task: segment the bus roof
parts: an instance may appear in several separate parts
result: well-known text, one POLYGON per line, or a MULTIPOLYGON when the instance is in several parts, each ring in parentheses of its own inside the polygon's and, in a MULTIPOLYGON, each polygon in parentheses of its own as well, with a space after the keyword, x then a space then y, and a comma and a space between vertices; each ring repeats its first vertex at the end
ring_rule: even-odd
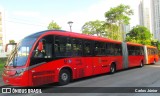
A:
POLYGON ((47 31, 43 31, 44 35, 49 35, 50 34, 57 35, 66 36, 78 38, 83 39, 92 40, 101 41, 106 42, 104 41, 108 42, 117 43, 121 44, 123 42, 116 40, 112 40, 107 38, 95 36, 88 35, 80 33, 71 32, 62 30, 45 30, 47 31))
MULTIPOLYGON (((81 39, 92 40, 105 42, 117 43, 120 44, 123 42, 116 40, 114 40, 102 37, 89 35, 81 33, 71 32, 63 30, 44 30, 46 31, 37 32, 32 34, 26 37, 38 37, 42 35, 50 35, 50 34, 54 35, 65 36, 79 38, 81 39)), ((143 46, 145 45, 135 43, 127 42, 125 42, 129 45, 138 46, 143 46)), ((147 45, 147 47, 151 48, 155 48, 157 47, 147 45)))
POLYGON ((134 43, 128 42, 127 43, 128 45, 139 46, 145 46, 142 44, 134 43))
POLYGON ((146 45, 147 48, 153 48, 157 49, 158 48, 154 46, 146 45))

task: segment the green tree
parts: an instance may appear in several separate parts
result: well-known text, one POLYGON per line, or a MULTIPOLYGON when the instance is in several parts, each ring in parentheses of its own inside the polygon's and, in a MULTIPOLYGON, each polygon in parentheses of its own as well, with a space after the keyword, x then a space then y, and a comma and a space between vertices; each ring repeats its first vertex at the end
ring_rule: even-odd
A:
POLYGON ((53 29, 56 30, 60 30, 62 28, 55 22, 53 21, 49 23, 48 28, 49 30, 53 29))
POLYGON ((140 25, 133 27, 133 29, 127 34, 126 41, 137 43, 149 45, 151 45, 152 34, 150 33, 149 29, 145 28, 147 27, 142 26, 138 26, 140 25))
POLYGON ((117 32, 119 29, 119 27, 115 24, 106 23, 103 25, 105 29, 104 33, 105 32, 104 36, 105 34, 104 38, 105 37, 115 40, 118 40, 118 36, 117 32))
POLYGON ((90 21, 85 23, 82 27, 82 33, 92 35, 103 36, 103 34, 105 30, 104 26, 102 25, 104 25, 104 21, 94 20, 96 21, 90 21))
POLYGON ((159 52, 160 50, 160 41, 157 41, 157 45, 159 52))
POLYGON ((133 15, 133 10, 131 10, 130 6, 121 4, 118 6, 110 9, 109 11, 105 12, 106 21, 107 23, 116 24, 118 27, 119 25, 119 28, 117 32, 117 33, 119 36, 119 38, 124 36, 124 32, 123 34, 122 29, 123 24, 128 25, 130 20, 130 17, 129 16, 133 15))
POLYGON ((154 40, 151 41, 151 45, 157 47, 159 51, 160 49, 160 41, 154 39, 154 40))

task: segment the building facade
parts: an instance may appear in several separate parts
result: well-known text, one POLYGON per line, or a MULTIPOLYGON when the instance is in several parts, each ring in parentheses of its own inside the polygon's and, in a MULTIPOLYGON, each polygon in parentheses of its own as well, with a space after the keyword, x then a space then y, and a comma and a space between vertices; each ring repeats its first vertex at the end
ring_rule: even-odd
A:
POLYGON ((3 40, 2 27, 2 11, 0 11, 0 54, 2 52, 3 46, 3 40))
POLYGON ((154 39, 156 39, 160 41, 160 0, 151 0, 151 9, 152 23, 152 28, 154 39))
POLYGON ((146 27, 150 30, 151 34, 154 34, 152 32, 151 19, 151 13, 150 6, 151 8, 150 4, 150 0, 140 0, 139 9, 139 23, 141 26, 145 26, 146 27))
POLYGON ((0 11, 0 53, 4 52, 3 48, 4 50, 4 38, 5 40, 4 35, 5 37, 4 32, 4 12, 1 8, 0 11))

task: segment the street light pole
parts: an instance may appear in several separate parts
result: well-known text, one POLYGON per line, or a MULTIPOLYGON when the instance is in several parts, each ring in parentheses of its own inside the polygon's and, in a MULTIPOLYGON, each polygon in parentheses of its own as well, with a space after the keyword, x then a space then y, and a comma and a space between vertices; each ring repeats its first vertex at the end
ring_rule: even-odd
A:
POLYGON ((73 22, 72 21, 68 21, 69 26, 70 28, 70 32, 72 32, 72 26, 73 22))

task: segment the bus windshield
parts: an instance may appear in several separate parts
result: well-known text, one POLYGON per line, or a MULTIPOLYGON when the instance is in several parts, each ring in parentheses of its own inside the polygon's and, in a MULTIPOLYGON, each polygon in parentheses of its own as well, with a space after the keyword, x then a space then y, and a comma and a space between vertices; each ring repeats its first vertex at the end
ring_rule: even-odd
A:
POLYGON ((28 56, 33 45, 36 40, 36 38, 30 37, 26 37, 28 38, 24 38, 13 50, 8 58, 8 59, 5 66, 12 66, 16 67, 17 66, 21 66, 25 65, 28 58, 28 56))

